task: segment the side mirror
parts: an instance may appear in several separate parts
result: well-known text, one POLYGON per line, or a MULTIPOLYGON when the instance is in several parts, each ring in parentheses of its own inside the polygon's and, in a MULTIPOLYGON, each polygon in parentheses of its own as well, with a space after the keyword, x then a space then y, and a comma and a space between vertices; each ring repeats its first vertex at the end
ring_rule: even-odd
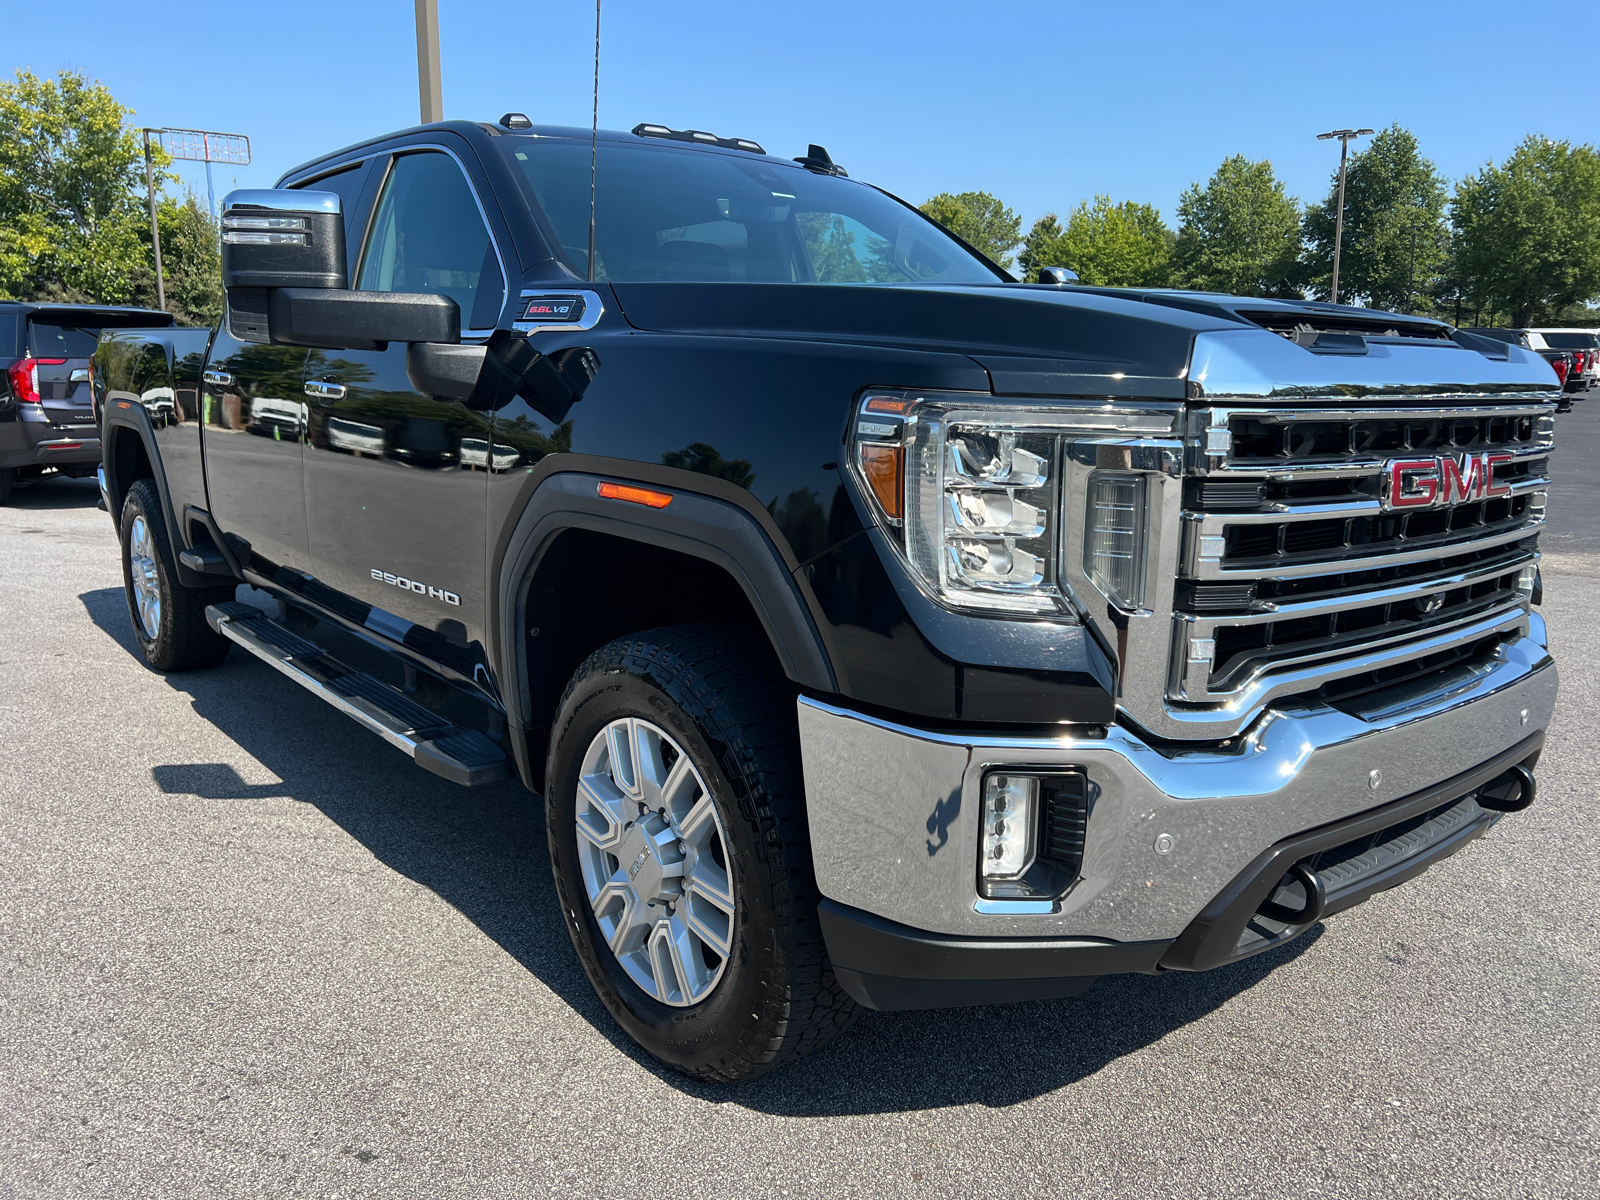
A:
POLYGON ((280 189, 247 189, 230 192, 223 202, 221 260, 224 289, 294 287, 347 288, 345 231, 339 195, 332 192, 280 189))
POLYGON ((235 190, 225 197, 222 222, 222 270, 229 332, 242 341, 330 349, 377 350, 392 342, 459 343, 460 313, 455 300, 436 295, 348 291, 344 221, 339 194, 331 192, 285 189, 235 190))
POLYGON ((390 342, 455 344, 460 342, 460 310, 454 299, 436 294, 372 292, 335 289, 278 287, 267 293, 267 318, 268 340, 275 344, 331 349, 364 350, 382 349, 390 342))
POLYGON ((1068 267, 1041 267, 1035 282, 1043 284, 1063 285, 1076 284, 1080 281, 1078 274, 1068 267))

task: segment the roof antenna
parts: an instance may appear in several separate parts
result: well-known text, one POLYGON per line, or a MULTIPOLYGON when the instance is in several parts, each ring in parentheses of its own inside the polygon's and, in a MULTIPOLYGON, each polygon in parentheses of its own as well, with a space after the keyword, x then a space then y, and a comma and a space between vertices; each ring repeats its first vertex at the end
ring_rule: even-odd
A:
POLYGON ((595 260, 596 246, 595 202, 596 192, 599 66, 600 56, 600 34, 601 0, 596 0, 596 20, 591 151, 591 209, 588 244, 588 281, 593 282, 596 276, 595 260))

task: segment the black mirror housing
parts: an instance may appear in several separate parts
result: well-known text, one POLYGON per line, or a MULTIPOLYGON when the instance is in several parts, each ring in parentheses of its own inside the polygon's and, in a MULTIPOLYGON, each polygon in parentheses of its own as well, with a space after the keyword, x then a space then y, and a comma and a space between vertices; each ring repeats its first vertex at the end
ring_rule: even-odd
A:
POLYGON ((231 192, 223 199, 221 260, 224 289, 246 288, 305 287, 344 289, 347 285, 345 230, 339 195, 332 192, 280 189, 244 189, 231 192))
POLYGON ((457 344, 460 340, 460 309, 452 298, 429 293, 392 293, 332 289, 279 287, 265 293, 268 338, 275 344, 329 349, 379 350, 391 342, 457 344))

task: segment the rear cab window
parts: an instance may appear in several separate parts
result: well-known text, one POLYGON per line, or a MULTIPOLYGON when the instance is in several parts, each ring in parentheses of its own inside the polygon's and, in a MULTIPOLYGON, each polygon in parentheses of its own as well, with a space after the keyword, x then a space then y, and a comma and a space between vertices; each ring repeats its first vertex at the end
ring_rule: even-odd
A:
MULTIPOLYGON (((906 283, 993 283, 1005 278, 919 213, 867 184, 740 152, 602 141, 598 146, 595 279, 607 282, 906 283)), ((543 213, 574 271, 587 274, 591 154, 588 140, 528 136, 496 139, 532 205, 543 213)))

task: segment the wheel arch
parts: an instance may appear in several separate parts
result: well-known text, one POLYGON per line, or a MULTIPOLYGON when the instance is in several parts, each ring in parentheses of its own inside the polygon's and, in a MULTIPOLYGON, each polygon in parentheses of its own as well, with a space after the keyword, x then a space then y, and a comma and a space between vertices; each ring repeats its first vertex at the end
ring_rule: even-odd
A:
POLYGON ((578 661, 612 637, 683 619, 668 597, 643 589, 630 603, 599 605, 600 613, 570 637, 541 625, 550 609, 539 591, 576 574, 574 555, 587 550, 592 568, 578 578, 578 587, 606 587, 617 574, 604 557, 608 549, 631 548, 654 566, 682 572, 681 583, 694 588, 694 620, 719 619, 761 630, 788 680, 807 690, 836 694, 844 684, 839 659, 827 642, 811 596, 769 514, 745 490, 727 482, 671 468, 581 456, 564 456, 564 467, 531 474, 493 557, 490 592, 498 674, 511 725, 526 735, 513 738, 524 780, 537 787, 543 769, 540 733, 550 725, 560 694, 578 661), (598 495, 600 483, 631 483, 671 493, 671 502, 659 509, 598 495), (530 653, 534 626, 561 648, 548 654, 530 653))

